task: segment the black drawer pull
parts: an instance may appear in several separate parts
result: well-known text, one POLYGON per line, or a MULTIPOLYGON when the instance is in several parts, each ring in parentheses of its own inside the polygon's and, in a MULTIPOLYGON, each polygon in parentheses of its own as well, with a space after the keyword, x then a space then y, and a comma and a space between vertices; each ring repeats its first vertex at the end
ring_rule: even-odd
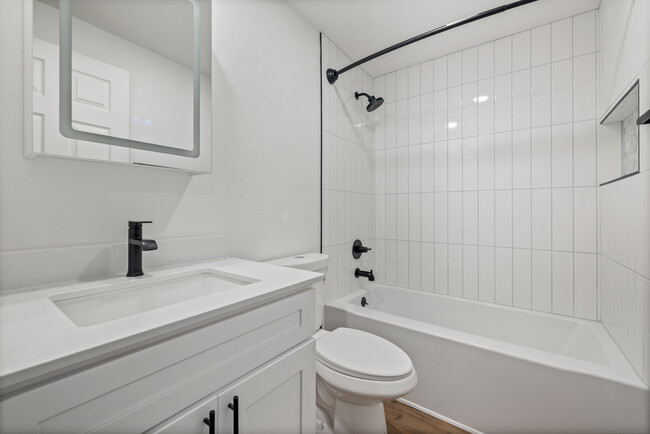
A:
POLYGON ((211 410, 209 414, 209 418, 207 417, 204 418, 203 421, 209 428, 209 434, 215 434, 215 411, 211 410))
POLYGON ((239 429, 238 412, 238 397, 236 394, 233 398, 233 403, 229 403, 228 406, 229 409, 233 410, 233 434, 238 434, 239 429))

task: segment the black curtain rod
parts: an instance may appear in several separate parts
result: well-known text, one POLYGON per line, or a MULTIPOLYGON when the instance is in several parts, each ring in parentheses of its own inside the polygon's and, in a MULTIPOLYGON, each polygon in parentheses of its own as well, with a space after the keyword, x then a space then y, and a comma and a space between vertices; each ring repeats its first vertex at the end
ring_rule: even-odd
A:
POLYGON ((406 40, 379 51, 349 65, 337 71, 337 70, 330 68, 327 70, 326 75, 329 83, 334 85, 339 75, 351 69, 385 54, 432 36, 472 22, 498 14, 514 8, 538 1, 539 0, 521 0, 508 4, 504 5, 455 21, 406 40))

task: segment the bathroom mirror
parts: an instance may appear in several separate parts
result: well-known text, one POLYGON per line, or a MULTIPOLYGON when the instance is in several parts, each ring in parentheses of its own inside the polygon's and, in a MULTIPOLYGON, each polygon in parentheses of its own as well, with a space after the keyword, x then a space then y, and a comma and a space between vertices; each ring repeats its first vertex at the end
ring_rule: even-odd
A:
POLYGON ((607 131, 603 135, 609 139, 602 142, 603 152, 598 159, 606 159, 599 170, 606 173, 603 185, 631 176, 639 172, 639 127, 636 122, 639 117, 639 84, 637 80, 617 103, 603 118, 600 126, 607 131))
POLYGON ((193 173, 205 173, 211 170, 211 0, 26 0, 26 65, 26 109, 29 113, 26 128, 26 156, 31 157, 42 155, 179 169, 193 173))

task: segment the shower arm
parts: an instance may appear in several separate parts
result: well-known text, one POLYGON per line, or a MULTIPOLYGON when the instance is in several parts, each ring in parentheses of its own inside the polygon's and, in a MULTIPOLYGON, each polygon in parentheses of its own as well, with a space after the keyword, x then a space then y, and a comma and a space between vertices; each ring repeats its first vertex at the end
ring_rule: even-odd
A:
POLYGON ((514 8, 538 1, 539 0, 520 0, 515 2, 500 6, 453 22, 442 26, 406 40, 374 53, 343 68, 338 71, 332 68, 327 69, 326 75, 329 83, 334 85, 339 75, 364 63, 403 47, 435 35, 469 23, 501 13, 514 8))

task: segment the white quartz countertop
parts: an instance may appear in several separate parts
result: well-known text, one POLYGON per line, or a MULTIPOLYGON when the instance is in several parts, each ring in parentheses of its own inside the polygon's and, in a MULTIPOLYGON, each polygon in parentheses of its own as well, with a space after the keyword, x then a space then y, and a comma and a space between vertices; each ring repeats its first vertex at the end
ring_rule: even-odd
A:
POLYGON ((0 394, 7 394, 145 345, 157 342, 183 332, 262 305, 303 290, 323 279, 323 274, 233 258, 215 260, 158 269, 136 278, 117 277, 91 282, 72 282, 0 296, 0 394), (75 325, 54 303, 50 298, 87 288, 114 284, 138 279, 142 280, 190 272, 195 270, 210 270, 244 277, 255 282, 234 289, 189 300, 97 324, 83 327, 75 325))

